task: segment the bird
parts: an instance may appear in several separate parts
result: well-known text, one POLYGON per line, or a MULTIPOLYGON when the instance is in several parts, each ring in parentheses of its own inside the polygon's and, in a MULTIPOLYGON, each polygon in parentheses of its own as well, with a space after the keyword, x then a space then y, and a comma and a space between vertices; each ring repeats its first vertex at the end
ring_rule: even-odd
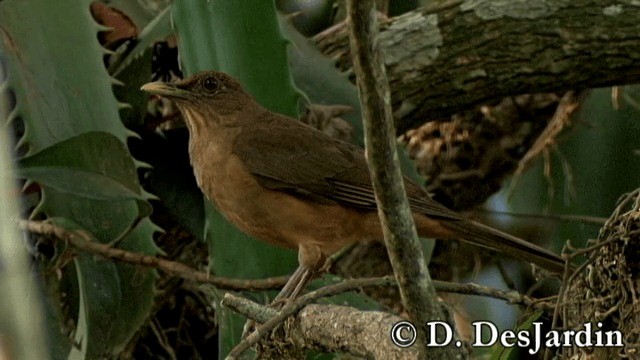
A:
MULTIPOLYGON (((363 150, 354 144, 336 139, 293 118, 273 112, 260 105, 231 75, 216 71, 203 71, 173 83, 155 82, 144 84, 141 89, 150 94, 172 100, 183 116, 189 133, 189 157, 198 186, 204 194, 230 222, 242 231, 258 239, 278 246, 297 249, 299 265, 276 299, 294 299, 322 266, 329 256, 344 247, 357 242, 383 240, 383 235, 370 173, 363 150)), ((440 239, 459 239, 533 263, 551 272, 562 273, 566 262, 557 254, 521 239, 468 218, 436 202, 421 186, 405 178, 404 183, 413 219, 419 236, 440 239)))

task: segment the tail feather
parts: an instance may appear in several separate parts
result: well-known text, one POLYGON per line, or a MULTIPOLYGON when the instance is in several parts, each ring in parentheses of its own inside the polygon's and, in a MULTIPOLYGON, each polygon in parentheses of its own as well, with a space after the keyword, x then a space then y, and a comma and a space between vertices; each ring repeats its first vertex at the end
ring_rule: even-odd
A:
POLYGON ((482 224, 474 221, 464 220, 459 221, 453 221, 443 222, 443 225, 460 236, 461 239, 496 251, 510 255, 521 260, 533 263, 549 271, 557 273, 562 273, 565 268, 565 261, 558 255, 552 252, 514 236, 482 224))

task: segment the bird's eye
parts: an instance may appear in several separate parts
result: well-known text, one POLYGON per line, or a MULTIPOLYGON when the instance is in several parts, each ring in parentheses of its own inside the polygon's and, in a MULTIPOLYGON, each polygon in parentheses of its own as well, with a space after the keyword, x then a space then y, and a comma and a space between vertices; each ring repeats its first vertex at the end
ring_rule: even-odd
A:
POLYGON ((205 90, 209 92, 214 92, 218 89, 219 85, 218 81, 215 78, 211 77, 207 77, 209 78, 205 78, 202 84, 202 85, 204 89, 205 90))

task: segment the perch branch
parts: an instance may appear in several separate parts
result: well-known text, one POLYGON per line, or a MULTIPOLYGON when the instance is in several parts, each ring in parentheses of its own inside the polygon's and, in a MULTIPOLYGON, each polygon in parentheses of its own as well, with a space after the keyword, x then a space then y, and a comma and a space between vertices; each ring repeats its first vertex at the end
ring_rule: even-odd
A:
MULTIPOLYGON (((316 300, 365 287, 374 286, 396 286, 395 280, 391 277, 354 279, 327 286, 307 294, 291 302, 280 312, 274 309, 229 293, 225 294, 221 304, 250 319, 264 324, 249 337, 244 340, 241 348, 242 352, 257 343, 260 339, 285 321, 288 317, 298 313, 294 318, 294 325, 289 336, 298 347, 328 352, 346 351, 353 355, 379 359, 415 358, 418 352, 407 352, 391 346, 387 335, 393 324, 403 319, 392 315, 379 312, 363 311, 336 305, 309 305, 316 300), (354 334, 362 334, 362 336, 354 338, 354 334), (384 340, 379 336, 384 334, 384 340)), ((504 291, 474 284, 457 284, 438 281, 432 281, 438 291, 470 295, 484 296, 504 300, 512 304, 519 304, 533 308, 549 310, 553 307, 550 301, 541 301, 525 296, 514 291, 504 291)), ((241 352, 233 353, 227 360, 236 358, 241 352)))

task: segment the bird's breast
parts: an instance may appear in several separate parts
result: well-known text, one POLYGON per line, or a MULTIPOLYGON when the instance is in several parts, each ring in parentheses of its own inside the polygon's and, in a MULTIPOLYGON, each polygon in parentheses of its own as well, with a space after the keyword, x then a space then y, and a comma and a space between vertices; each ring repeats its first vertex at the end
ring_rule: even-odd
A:
POLYGON ((264 199, 268 191, 261 186, 246 168, 240 158, 232 153, 232 145, 237 133, 227 132, 224 139, 217 139, 218 141, 199 142, 196 138, 190 142, 190 155, 195 177, 199 187, 206 196, 228 220, 244 232, 260 239, 280 246, 295 247, 295 244, 286 243, 278 233, 278 226, 273 223, 272 202, 264 199))
POLYGON ((362 240, 381 239, 381 232, 376 212, 372 211, 367 214, 337 204, 329 205, 306 200, 281 191, 267 189, 259 184, 254 175, 249 172, 241 159, 231 151, 235 135, 227 133, 227 139, 190 144, 190 156, 196 179, 200 188, 206 196, 230 222, 244 232, 258 239, 280 246, 295 248, 302 244, 314 244, 326 255, 330 254, 347 244, 362 240))

